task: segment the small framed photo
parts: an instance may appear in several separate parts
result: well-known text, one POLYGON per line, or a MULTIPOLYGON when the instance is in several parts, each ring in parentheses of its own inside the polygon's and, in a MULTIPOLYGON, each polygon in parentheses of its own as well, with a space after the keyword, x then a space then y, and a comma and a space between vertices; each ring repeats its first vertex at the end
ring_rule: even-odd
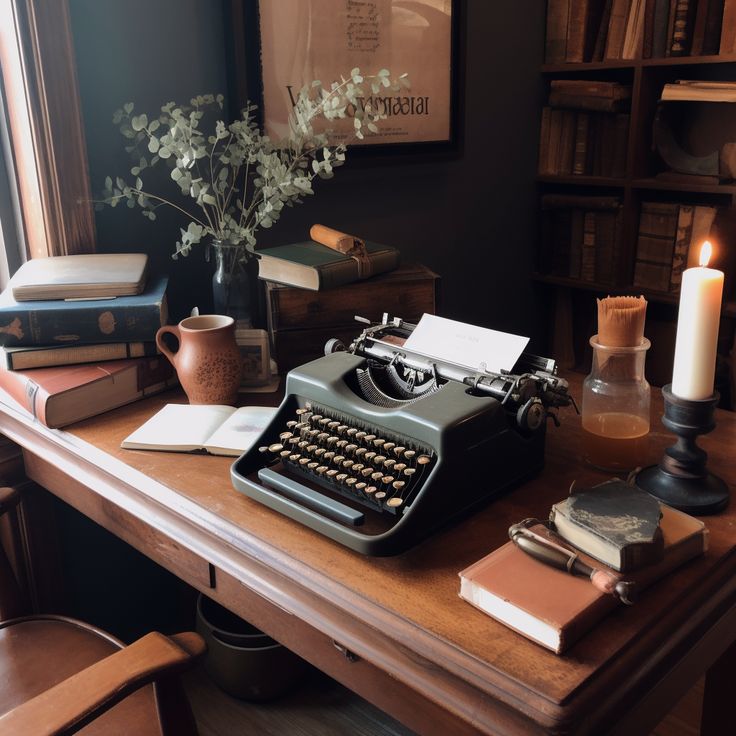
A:
POLYGON ((270 356, 268 335, 266 331, 261 329, 236 329, 235 337, 242 357, 241 390, 245 390, 253 387, 264 386, 271 381, 270 356))
POLYGON ((357 148, 388 151, 451 148, 455 142, 457 126, 458 9, 456 0, 232 0, 233 26, 236 35, 239 19, 244 38, 234 38, 237 96, 241 107, 248 98, 259 105, 264 130, 273 140, 281 140, 288 135, 288 116, 300 89, 318 79, 327 88, 357 67, 364 73, 375 74, 387 68, 394 77, 407 73, 411 87, 398 92, 380 91, 367 100, 384 117, 376 134, 356 140, 352 118, 324 122, 323 129, 329 130, 331 143, 345 142, 357 148))

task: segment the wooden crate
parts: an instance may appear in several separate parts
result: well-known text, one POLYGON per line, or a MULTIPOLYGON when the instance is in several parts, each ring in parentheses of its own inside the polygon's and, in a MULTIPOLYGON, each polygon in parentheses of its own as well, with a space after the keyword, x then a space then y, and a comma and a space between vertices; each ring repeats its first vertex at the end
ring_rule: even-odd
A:
POLYGON ((325 291, 312 291, 265 282, 268 327, 272 353, 282 373, 324 354, 324 344, 331 338, 336 337, 348 343, 358 335, 362 327, 353 317, 360 316, 377 323, 385 312, 408 321, 416 321, 425 313, 437 313, 439 297, 439 277, 429 269, 419 264, 404 264, 395 270, 364 281, 325 291))

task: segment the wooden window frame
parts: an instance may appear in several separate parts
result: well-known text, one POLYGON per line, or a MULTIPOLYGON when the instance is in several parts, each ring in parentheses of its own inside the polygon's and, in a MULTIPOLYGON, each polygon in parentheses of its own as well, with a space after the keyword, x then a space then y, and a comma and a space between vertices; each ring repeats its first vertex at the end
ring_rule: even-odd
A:
POLYGON ((0 63, 5 87, 7 110, 20 196, 27 253, 30 258, 94 252, 96 240, 94 213, 90 189, 86 146, 81 110, 68 0, 0 0, 0 63))

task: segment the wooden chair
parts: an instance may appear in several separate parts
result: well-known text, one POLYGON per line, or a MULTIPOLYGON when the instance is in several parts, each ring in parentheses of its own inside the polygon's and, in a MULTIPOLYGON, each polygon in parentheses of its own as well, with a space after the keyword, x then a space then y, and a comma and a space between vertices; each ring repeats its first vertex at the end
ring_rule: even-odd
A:
MULTIPOLYGON (((149 634, 128 646, 103 631, 82 622, 59 616, 18 616, 20 591, 5 553, 0 544, 0 733, 16 736, 42 736, 80 732, 85 735, 196 736, 193 715, 176 675, 205 651, 204 643, 196 633, 184 633, 169 637, 156 633, 149 634)), ((0 488, 0 515, 15 507, 20 498, 15 488, 0 488)))

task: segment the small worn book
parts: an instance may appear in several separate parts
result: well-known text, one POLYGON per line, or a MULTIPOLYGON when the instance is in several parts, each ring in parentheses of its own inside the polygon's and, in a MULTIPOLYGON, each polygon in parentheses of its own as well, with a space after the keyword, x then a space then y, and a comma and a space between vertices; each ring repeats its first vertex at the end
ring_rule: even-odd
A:
MULTIPOLYGON (((515 631, 559 654, 566 650, 619 603, 614 596, 601 591, 585 578, 573 576, 536 560, 524 552, 511 541, 460 572, 460 597, 515 631)), ((624 578, 635 582, 635 589, 640 592, 684 563, 702 554, 707 548, 707 531, 702 521, 662 504, 661 526, 664 540, 664 556, 660 562, 642 568, 624 578)), ((591 558, 581 554, 581 559, 590 566, 605 570, 591 558)))
POLYGON ((661 507, 656 499, 638 488, 618 479, 613 479, 590 488, 573 491, 569 497, 551 507, 550 518, 560 536, 588 555, 616 570, 626 572, 661 559, 664 553, 664 543, 660 525, 661 507))
POLYGON ((125 449, 152 450, 178 452, 203 452, 211 454, 237 457, 253 446, 276 412, 276 408, 255 406, 235 408, 223 405, 168 404, 121 442, 121 447, 125 449))
POLYGON ((103 298, 139 294, 144 288, 149 257, 143 253, 125 254, 82 254, 33 259, 21 265, 10 281, 13 296, 16 301, 59 299, 103 298))
POLYGON ((0 347, 0 367, 10 370, 19 370, 115 360, 130 358, 155 356, 160 353, 154 341, 134 342, 87 344, 11 347, 0 347))
MULTIPOLYGON (((259 260, 259 278, 311 290, 329 289, 359 280, 360 272, 359 262, 355 258, 313 241, 309 241, 266 249, 258 252, 259 260)), ((370 266, 370 275, 377 275, 397 268, 400 258, 397 248, 365 241, 365 248, 370 266)))

